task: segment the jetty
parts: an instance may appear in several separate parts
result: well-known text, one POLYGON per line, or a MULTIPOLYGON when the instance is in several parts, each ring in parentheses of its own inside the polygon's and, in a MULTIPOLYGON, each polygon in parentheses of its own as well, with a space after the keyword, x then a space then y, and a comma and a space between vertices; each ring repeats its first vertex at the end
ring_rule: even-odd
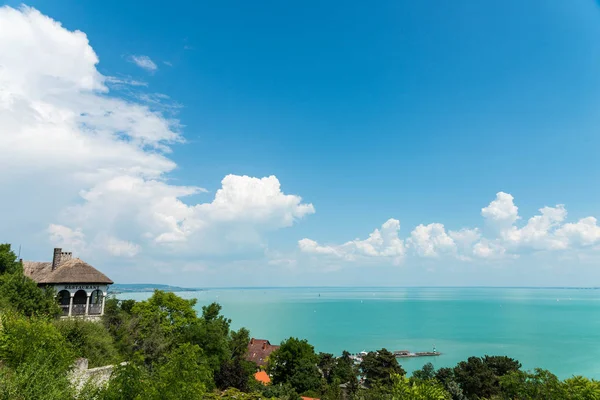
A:
POLYGON ((415 352, 411 352, 407 350, 400 350, 398 351, 393 351, 394 356, 397 358, 423 357, 439 356, 441 353, 437 351, 415 352))
MULTIPOLYGON (((413 352, 406 350, 401 350, 393 351, 392 354, 397 358, 405 358, 422 357, 426 357, 439 356, 443 354, 437 351, 434 345, 433 351, 413 352)), ((363 350, 362 352, 355 354, 351 354, 350 357, 357 365, 363 361, 363 357, 369 354, 363 350)))

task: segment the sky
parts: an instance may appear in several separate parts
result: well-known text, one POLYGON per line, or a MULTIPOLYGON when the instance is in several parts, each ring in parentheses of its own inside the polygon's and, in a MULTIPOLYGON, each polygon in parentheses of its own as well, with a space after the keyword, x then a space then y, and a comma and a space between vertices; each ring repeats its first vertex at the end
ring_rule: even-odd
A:
POLYGON ((120 283, 162 283, 190 287, 306 286, 600 286, 600 168, 598 163, 600 114, 600 7, 596 1, 381 1, 376 4, 358 1, 250 2, 245 1, 95 2, 37 0, 25 4, 8 0, 0 9, 0 242, 9 242, 25 260, 48 261, 55 246, 72 252, 120 283))

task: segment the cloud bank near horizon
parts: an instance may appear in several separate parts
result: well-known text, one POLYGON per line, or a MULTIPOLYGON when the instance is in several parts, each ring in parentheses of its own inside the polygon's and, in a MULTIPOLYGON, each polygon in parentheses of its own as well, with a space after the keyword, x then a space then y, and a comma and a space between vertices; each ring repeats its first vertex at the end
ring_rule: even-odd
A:
POLYGON ((458 231, 448 230, 440 223, 421 224, 414 228, 406 240, 399 237, 400 221, 392 218, 376 229, 364 240, 356 239, 342 244, 324 245, 306 237, 297 243, 301 252, 313 255, 352 262, 360 261, 364 262, 388 260, 398 265, 408 255, 430 258, 437 258, 447 256, 464 261, 514 258, 523 253, 542 251, 579 250, 599 247, 600 243, 600 227, 596 218, 590 216, 574 222, 566 223, 567 211, 563 204, 539 209, 539 214, 532 217, 521 227, 516 226, 520 218, 512 195, 504 192, 498 192, 495 199, 480 211, 484 221, 484 227, 464 228, 458 231))

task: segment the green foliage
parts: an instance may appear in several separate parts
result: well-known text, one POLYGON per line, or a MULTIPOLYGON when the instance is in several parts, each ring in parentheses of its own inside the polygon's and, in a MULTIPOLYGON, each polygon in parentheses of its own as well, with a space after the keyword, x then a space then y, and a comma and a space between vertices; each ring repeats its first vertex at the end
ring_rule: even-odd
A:
POLYGON ((214 393, 205 395, 202 399, 209 400, 267 400, 271 399, 273 400, 277 400, 275 397, 267 398, 259 393, 245 393, 240 391, 236 389, 230 389, 218 394, 214 393))
POLYGON ((419 380, 427 380, 434 379, 435 377, 435 369, 432 363, 426 363, 422 368, 422 369, 414 371, 412 375, 413 378, 419 380))
POLYGON ((11 309, 21 314, 29 316, 57 316, 62 312, 56 301, 54 290, 49 289, 43 290, 38 287, 37 283, 24 275, 21 263, 17 261, 16 256, 10 249, 10 245, 6 244, 0 244, 0 307, 3 309, 11 309))
POLYGON ((575 376, 564 381, 564 390, 565 398, 571 400, 600 400, 600 381, 593 380, 580 376, 575 376))
POLYGON ((212 388, 212 373, 208 367, 202 362, 202 350, 196 345, 185 343, 175 349, 172 353, 168 355, 166 363, 158 367, 152 379, 154 387, 159 399, 172 400, 201 398, 208 388, 212 388))
POLYGON ((139 319, 140 336, 143 338, 152 334, 154 325, 158 324, 161 331, 168 336, 178 336, 188 327, 195 322, 197 316, 193 306, 197 303, 195 299, 187 300, 177 296, 173 293, 156 290, 153 295, 148 300, 135 303, 131 309, 131 313, 139 319))
POLYGON ((11 244, 0 244, 0 275, 6 273, 12 273, 16 271, 20 265, 17 259, 17 257, 11 249, 11 244))
POLYGON ((131 318, 131 310, 136 301, 130 300, 120 301, 113 297, 105 300, 105 306, 104 315, 102 318, 102 322, 106 329, 110 334, 119 353, 125 359, 130 359, 133 355, 135 346, 134 335, 130 335, 131 318))
POLYGON ((392 399, 395 400, 452 400, 451 396, 438 381, 434 379, 418 380, 410 380, 399 375, 392 375, 393 384, 391 389, 392 399))
POLYGON ((455 383, 458 383, 464 394, 468 399, 489 398, 501 394, 499 378, 509 373, 519 370, 521 364, 517 361, 508 357, 500 356, 486 356, 482 358, 476 357, 471 357, 466 361, 460 362, 453 370, 455 383))
POLYGON ((397 375, 404 376, 405 372, 398 363, 396 358, 393 353, 384 348, 375 352, 370 352, 362 358, 363 360, 360 365, 361 374, 365 377, 365 382, 366 386, 371 388, 377 386, 382 386, 389 387, 393 384, 392 375, 397 375))
POLYGON ((267 398, 276 398, 280 400, 301 400, 301 397, 295 390, 291 385, 286 383, 287 384, 275 384, 262 387, 262 395, 267 398))
MULTIPOLYGON (((183 340, 199 345, 202 348, 210 366, 215 373, 219 371, 222 363, 231 359, 232 349, 230 346, 229 330, 231 321, 220 314, 221 307, 218 303, 214 303, 202 307, 202 316, 187 326, 183 335, 183 340)), ((240 347, 239 342, 234 347, 240 347)), ((238 353, 244 350, 238 349, 238 353)))
POLYGON ((454 376, 457 383, 459 384, 467 398, 472 399, 476 399, 481 397, 486 398, 499 394, 499 384, 498 379, 491 368, 479 357, 469 357, 467 361, 460 362, 454 369, 454 376))
POLYGON ((301 340, 292 337, 282 342, 280 348, 275 351, 271 354, 267 370, 271 375, 274 384, 278 384, 289 383, 299 394, 308 391, 321 389, 322 383, 322 377, 316 365, 319 359, 314 350, 314 347, 305 340, 301 340))
POLYGON ((100 400, 141 399, 157 400, 161 399, 170 400, 202 399, 212 384, 211 370, 202 362, 202 351, 197 345, 183 344, 175 349, 166 356, 166 362, 151 369, 142 364, 132 363, 117 367, 107 386, 94 393, 94 397, 100 400))
POLYGON ((512 372, 520 370, 521 366, 522 366, 520 362, 516 360, 506 356, 491 356, 485 355, 483 358, 483 363, 489 367, 498 378, 512 372))
POLYGON ((71 346, 75 354, 80 357, 88 359, 90 368, 113 364, 119 361, 119 357, 113 341, 112 337, 104 326, 97 322, 86 321, 81 319, 76 318, 74 319, 66 319, 56 320, 55 325, 59 331, 71 346))
POLYGON ((500 387, 504 398, 509 399, 531 400, 544 398, 553 399, 558 399, 565 398, 564 387, 558 378, 547 370, 537 369, 533 373, 521 371, 512 371, 500 378, 500 387))
POLYGON ((3 314, 1 318, 0 341, 0 355, 3 365, 0 369, 0 399, 50 399, 69 398, 72 394, 72 389, 68 377, 68 373, 74 360, 74 356, 63 337, 53 324, 47 320, 36 318, 29 319, 15 314, 3 314))
POLYGON ((120 365, 115 368, 107 385, 94 392, 89 394, 89 399, 106 400, 125 400, 123 399, 139 400, 146 399, 145 395, 154 390, 149 386, 152 382, 148 370, 143 366, 136 363, 129 363, 124 365, 120 365))
POLYGON ((336 365, 336 359, 333 354, 327 353, 318 353, 318 360, 317 365, 327 383, 330 384, 333 382, 334 377, 333 373, 336 365))

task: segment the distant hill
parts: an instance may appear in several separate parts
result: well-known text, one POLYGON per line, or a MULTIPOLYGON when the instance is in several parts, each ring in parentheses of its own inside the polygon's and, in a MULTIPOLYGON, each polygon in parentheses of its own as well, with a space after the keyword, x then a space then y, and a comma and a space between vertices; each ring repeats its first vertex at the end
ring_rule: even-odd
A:
POLYGON ((109 292, 114 294, 117 293, 140 292, 152 292, 156 289, 169 292, 196 291, 202 290, 195 288, 184 288, 180 287, 161 284, 117 284, 110 285, 109 292))

